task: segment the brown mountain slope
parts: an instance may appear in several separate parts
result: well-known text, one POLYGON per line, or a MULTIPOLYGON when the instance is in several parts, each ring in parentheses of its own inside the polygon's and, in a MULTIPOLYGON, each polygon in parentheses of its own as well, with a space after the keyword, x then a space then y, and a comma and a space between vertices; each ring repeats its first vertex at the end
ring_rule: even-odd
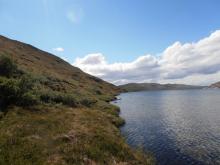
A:
POLYGON ((72 66, 60 58, 29 45, 0 36, 0 136, 0 164, 9 165, 13 164, 18 165, 74 165, 80 164, 91 165, 134 164, 153 164, 152 157, 146 155, 141 152, 134 151, 126 144, 117 127, 124 122, 119 116, 119 109, 107 102, 112 100, 119 91, 117 87, 100 79, 87 74, 77 68, 72 66), (10 64, 13 72, 7 75, 5 73, 6 65, 10 64), (29 84, 29 79, 34 82, 33 86, 29 84), (17 64, 15 68, 13 61, 17 64))
POLYGON ((210 87, 213 88, 220 88, 220 82, 216 82, 218 83, 211 84, 210 87))
POLYGON ((87 74, 83 72, 78 68, 74 67, 60 58, 36 48, 30 45, 17 41, 13 40, 0 36, 0 54, 8 55, 11 56, 14 61, 24 70, 35 74, 41 76, 45 76, 49 78, 53 79, 53 83, 49 85, 56 90, 62 90, 62 91, 85 95, 90 94, 104 93, 104 95, 109 95, 109 96, 118 92, 117 87, 104 81, 100 79, 87 74))

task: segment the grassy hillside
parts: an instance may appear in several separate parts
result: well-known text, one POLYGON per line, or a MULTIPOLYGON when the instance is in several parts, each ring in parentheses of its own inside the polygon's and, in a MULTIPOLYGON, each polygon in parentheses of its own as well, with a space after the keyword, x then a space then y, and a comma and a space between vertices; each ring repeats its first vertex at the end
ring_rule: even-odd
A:
POLYGON ((193 89, 200 89, 205 87, 203 86, 196 86, 180 84, 165 84, 149 83, 128 83, 130 84, 120 85, 119 87, 122 91, 127 92, 143 91, 152 90, 176 90, 193 89))
POLYGON ((125 142, 120 133, 117 127, 125 122, 118 116, 120 109, 108 103, 121 91, 117 87, 102 80, 87 74, 69 64, 56 56, 40 50, 32 46, 0 36, 0 136, 0 164, 8 165, 53 164, 59 165, 80 164, 153 164, 153 158, 145 155, 141 152, 132 150, 125 142))
POLYGON ((46 84, 46 87, 52 88, 53 90, 65 92, 74 93, 77 95, 95 95, 99 94, 101 99, 104 96, 109 96, 113 95, 118 92, 117 88, 111 84, 105 82, 100 79, 87 74, 83 72, 79 69, 70 65, 70 64, 59 58, 53 55, 46 52, 40 50, 30 45, 19 42, 18 41, 10 40, 0 35, 0 54, 10 56, 17 64, 21 69, 25 71, 44 78, 46 79, 45 81, 49 80, 51 84, 46 84))

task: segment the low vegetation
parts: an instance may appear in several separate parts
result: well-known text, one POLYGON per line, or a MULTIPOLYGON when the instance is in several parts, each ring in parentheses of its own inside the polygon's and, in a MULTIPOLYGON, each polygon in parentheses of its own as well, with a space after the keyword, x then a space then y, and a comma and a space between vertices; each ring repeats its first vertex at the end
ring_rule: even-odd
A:
POLYGON ((82 106, 90 107, 97 102, 96 101, 96 100, 89 98, 84 98, 79 101, 77 101, 75 97, 73 95, 66 93, 64 93, 47 89, 42 90, 42 86, 41 82, 43 82, 43 77, 37 78, 35 78, 31 75, 17 69, 17 67, 12 61, 9 57, 4 56, 0 56, 0 89, 1 93, 0 94, 1 106, 6 108, 7 106, 11 105, 24 106, 22 107, 36 105, 40 103, 61 104, 73 107, 82 106), (3 69, 6 68, 6 70, 3 69))
POLYGON ((119 108, 108 103, 118 93, 115 88, 99 79, 90 76, 81 77, 74 75, 74 79, 66 79, 52 72, 50 74, 42 72, 32 71, 35 69, 26 69, 21 65, 16 65, 9 54, 4 52, 0 57, 0 157, 0 164, 9 165, 29 165, 50 164, 59 165, 86 164, 90 165, 119 164, 153 164, 154 161, 152 157, 141 152, 135 151, 129 147, 121 136, 117 127, 123 124, 124 120, 119 117, 119 108), (89 83, 85 81, 85 77, 93 85, 87 86, 89 83), (85 82, 86 83, 78 83, 78 81, 85 82))
POLYGON ((13 164, 20 165, 31 164, 35 165, 44 164, 55 164, 59 165, 66 164, 122 164, 152 164, 152 159, 139 152, 133 151, 127 146, 122 138, 118 129, 109 122, 109 116, 104 113, 97 110, 92 110, 77 108, 78 109, 66 108, 60 106, 51 108, 49 107, 37 107, 33 110, 15 107, 10 110, 5 117, 1 119, 0 130, 0 164, 13 164))

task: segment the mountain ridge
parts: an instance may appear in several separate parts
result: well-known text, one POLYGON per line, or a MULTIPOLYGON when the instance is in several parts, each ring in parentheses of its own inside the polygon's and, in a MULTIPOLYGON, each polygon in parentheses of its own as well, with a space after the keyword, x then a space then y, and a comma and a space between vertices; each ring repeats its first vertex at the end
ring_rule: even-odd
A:
POLYGON ((126 84, 117 86, 125 92, 132 92, 139 91, 156 90, 177 90, 194 89, 200 89, 205 87, 203 86, 197 86, 181 84, 167 84, 151 83, 130 83, 126 84))

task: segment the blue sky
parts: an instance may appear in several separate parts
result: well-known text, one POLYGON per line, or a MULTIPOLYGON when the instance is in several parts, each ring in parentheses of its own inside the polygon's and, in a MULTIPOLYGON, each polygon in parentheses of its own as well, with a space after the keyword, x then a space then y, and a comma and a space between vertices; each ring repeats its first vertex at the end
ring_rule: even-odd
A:
POLYGON ((207 37, 212 33, 220 28, 220 0, 124 0, 0 0, 0 34, 5 36, 31 44, 39 48, 58 55, 67 59, 70 63, 74 62, 76 58, 82 58, 87 55, 93 53, 102 53, 109 63, 131 62, 143 55, 148 54, 155 56, 159 56, 168 47, 177 41, 184 43, 196 42, 203 38, 207 37))
POLYGON ((44 50, 52 52, 52 49, 56 47, 63 47, 65 51, 59 54, 66 57, 71 62, 77 57, 81 57, 89 53, 102 52, 110 62, 120 61, 124 62, 133 60, 139 56, 148 53, 156 54, 161 52, 168 46, 176 41, 187 42, 195 41, 209 34, 220 27, 220 14, 219 10, 220 2, 219 0, 136 0, 81 0, 0 0, 0 18, 1 22, 0 29, 0 34, 32 44, 44 50), (70 20, 67 15, 72 12, 75 16, 77 20, 70 20))

